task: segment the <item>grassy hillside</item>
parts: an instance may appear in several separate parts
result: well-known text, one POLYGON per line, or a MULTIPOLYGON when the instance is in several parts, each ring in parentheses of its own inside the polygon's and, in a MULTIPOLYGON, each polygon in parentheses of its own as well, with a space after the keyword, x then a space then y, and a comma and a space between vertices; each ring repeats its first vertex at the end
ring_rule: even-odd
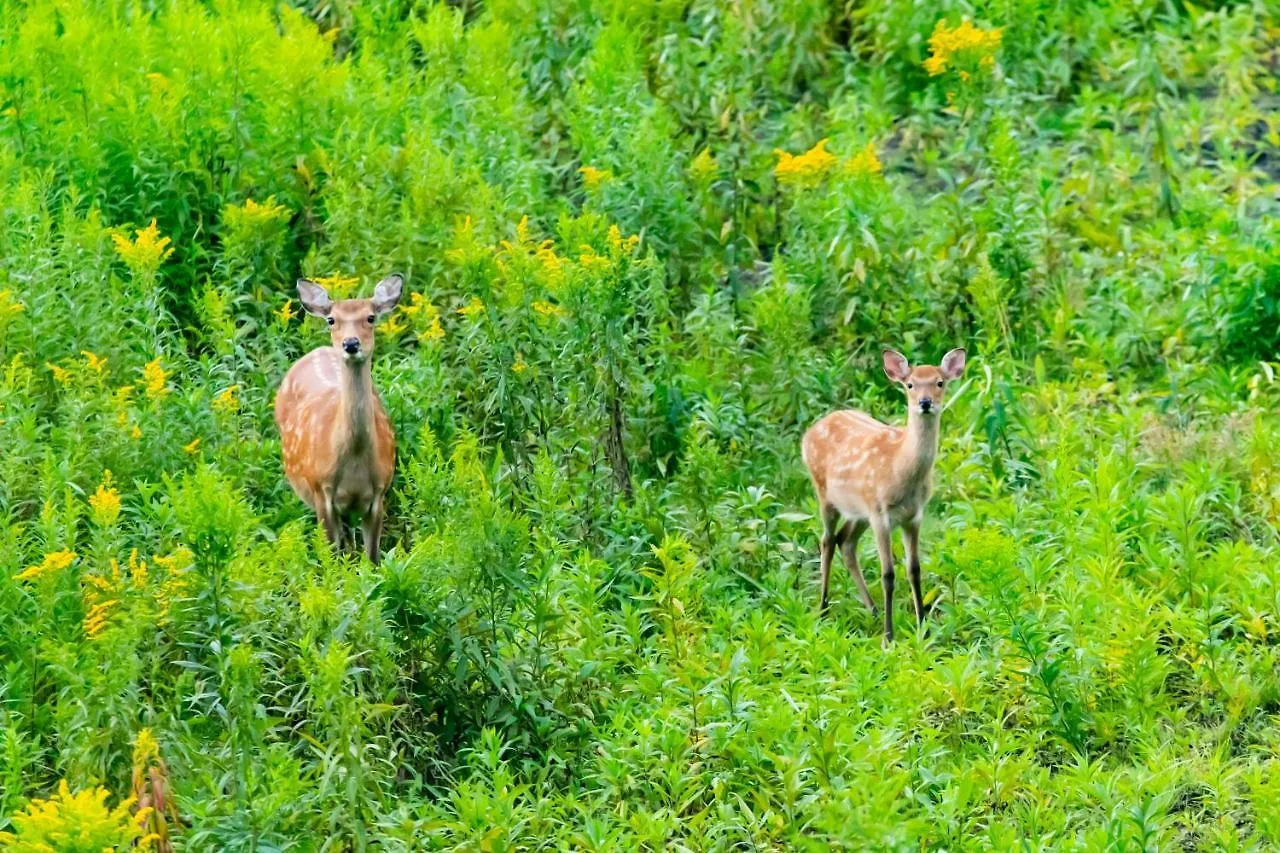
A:
MULTIPOLYGON (((1268 849, 1280 845, 1280 379, 1280 22, 1270 1, 1125 0, 671 2, 667 0, 336 1, 295 7, 248 0, 0 0, 0 829, 18 849, 103 849, 146 834, 145 846, 194 850, 515 849, 1268 849), (898 583, 898 643, 882 651, 879 627, 837 565, 830 618, 817 618, 817 509, 798 449, 803 429, 831 409, 853 406, 901 423, 904 404, 878 363, 884 345, 928 364, 965 345, 968 381, 943 417, 936 493, 922 537, 932 619, 916 633, 906 583, 898 583), (335 555, 281 475, 271 396, 291 361, 328 340, 321 322, 301 314, 292 282, 305 274, 338 296, 365 295, 389 271, 405 273, 406 299, 378 328, 374 376, 400 439, 382 566, 335 555), (53 840, 78 821, 85 846, 53 840)), ((879 573, 869 536, 861 552, 876 595, 879 573)))

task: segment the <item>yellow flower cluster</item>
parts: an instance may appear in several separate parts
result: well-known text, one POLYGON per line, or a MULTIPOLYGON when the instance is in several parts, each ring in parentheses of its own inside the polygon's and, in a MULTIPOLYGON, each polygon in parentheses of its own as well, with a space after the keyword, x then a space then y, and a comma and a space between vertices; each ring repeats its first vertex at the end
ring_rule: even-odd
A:
POLYGON ((466 316, 471 316, 478 315, 485 312, 485 306, 482 300, 478 297, 473 295, 470 299, 467 304, 457 309, 459 314, 466 316))
POLYGON ((287 326, 289 323, 297 314, 292 307, 293 303, 292 299, 286 299, 285 303, 275 313, 276 320, 282 328, 287 326))
POLYGON ((23 581, 35 579, 66 569, 76 560, 78 555, 73 551, 64 549, 59 551, 47 553, 41 563, 30 566, 15 576, 15 580, 23 581))
POLYGON ((323 287, 333 300, 348 298, 352 295, 358 282, 358 278, 351 276, 345 276, 339 272, 329 276, 312 278, 313 282, 323 287))
POLYGON ((696 156, 689 166, 689 170, 694 177, 700 179, 705 179, 717 173, 719 169, 718 164, 710 152, 710 148, 703 148, 701 152, 696 156))
POLYGON ((153 274, 159 267, 161 263, 173 253, 170 238, 160 236, 155 219, 145 228, 135 230, 136 237, 133 241, 119 232, 112 235, 116 252, 136 276, 153 274))
POLYGON ((441 322, 439 310, 421 292, 415 292, 411 295, 409 304, 400 306, 399 312, 413 321, 419 321, 424 328, 417 335, 419 342, 434 342, 442 339, 445 335, 441 322))
POLYGON ((515 362, 512 366, 512 371, 517 374, 523 374, 528 368, 528 366, 524 359, 523 354, 518 354, 515 362))
POLYGON ((615 224, 610 226, 607 237, 608 243, 612 252, 615 256, 625 254, 629 254, 633 252, 639 243, 640 239, 638 235, 623 236, 618 226, 615 224))
POLYGON ((248 231, 264 229, 287 220, 290 215, 289 209, 275 202, 275 196, 269 196, 262 204, 248 198, 242 205, 228 205, 224 210, 223 217, 229 227, 238 231, 248 231))
POLYGON ((202 439, 199 436, 183 447, 184 452, 189 455, 194 455, 198 450, 202 439))
POLYGON ((869 143, 865 148, 854 155, 844 164, 844 168, 849 174, 861 176, 878 175, 882 170, 882 165, 877 155, 873 144, 869 143))
POLYGON ((184 547, 180 547, 167 556, 156 556, 153 561, 166 571, 166 577, 156 592, 157 616, 157 623, 161 625, 167 623, 173 602, 182 596, 188 585, 185 573, 193 563, 194 558, 192 552, 184 547))
POLYGON ((149 399, 159 400, 170 394, 167 385, 167 379, 168 375, 161 365, 159 356, 145 365, 143 369, 144 390, 149 399))
POLYGON ((101 357, 89 351, 82 351, 82 355, 85 357, 86 363, 85 367, 87 372, 91 372, 100 376, 104 375, 106 371, 107 361, 106 357, 101 357))
MULTIPOLYGON (((774 151, 780 160, 775 167, 775 176, 782 185, 813 185, 835 169, 840 162, 837 156, 826 150, 829 139, 822 139, 808 151, 800 155, 793 155, 781 150, 774 151)), ((872 176, 882 172, 882 165, 876 153, 874 145, 870 143, 842 164, 843 173, 856 176, 872 176)))
POLYGON ((237 396, 240 386, 236 384, 225 389, 215 396, 212 403, 213 411, 223 414, 234 414, 238 412, 240 408, 240 403, 237 396))
POLYGON ((541 267, 545 276, 548 287, 555 289, 563 282, 565 274, 564 261, 555 251, 553 241, 547 240, 538 246, 535 252, 535 256, 541 267))
POLYGON ((0 290, 0 328, 4 327, 10 319, 25 310, 24 304, 18 300, 11 289, 0 290))
POLYGON ((50 362, 46 362, 45 366, 52 374, 56 382, 61 385, 70 386, 72 382, 72 375, 70 371, 65 368, 50 362))
POLYGON ((824 138, 803 154, 793 155, 780 149, 774 151, 779 160, 774 169, 775 175, 779 182, 785 184, 796 184, 813 183, 831 171, 838 162, 836 156, 825 150, 829 140, 824 138))
MULTIPOLYGON (((958 27, 949 28, 945 20, 939 20, 929 40, 932 55, 924 61, 923 66, 930 76, 937 76, 958 65, 970 65, 974 63, 980 68, 987 70, 994 68, 995 54, 1002 42, 1002 28, 983 30, 965 19, 958 27)), ((956 68, 960 76, 965 82, 970 79, 970 71, 964 68, 956 68)))
POLYGON ((610 258, 598 254, 592 246, 584 244, 580 246, 581 253, 578 258, 579 265, 584 269, 590 271, 601 271, 610 268, 611 264, 610 258))
POLYGON ((144 837, 140 824, 150 816, 151 808, 143 808, 134 813, 135 798, 125 798, 115 809, 109 809, 105 803, 110 795, 106 788, 88 789, 72 794, 66 781, 62 779, 56 794, 51 798, 34 800, 24 810, 13 815, 10 820, 16 833, 0 832, 0 847, 26 851, 99 850, 107 851, 124 850, 152 851, 156 837, 151 835, 144 837))
POLYGON ((123 429, 130 426, 130 437, 136 440, 141 437, 141 429, 135 424, 131 424, 131 417, 130 400, 135 389, 134 385, 125 385, 116 389, 112 397, 112 405, 116 412, 118 425, 123 429))
POLYGON ((102 481, 97 489, 89 499, 89 503, 93 511, 93 517, 98 526, 107 527, 112 525, 118 520, 121 510, 121 499, 119 491, 113 485, 113 477, 110 470, 105 470, 102 481))
POLYGON ((605 184, 612 180, 614 176, 610 170, 606 169, 601 169, 590 166, 583 166, 577 170, 582 175, 584 184, 588 190, 595 191, 605 184))
POLYGON ((566 312, 562 307, 544 300, 537 300, 532 303, 532 307, 536 313, 543 317, 552 318, 559 318, 565 316, 566 312))

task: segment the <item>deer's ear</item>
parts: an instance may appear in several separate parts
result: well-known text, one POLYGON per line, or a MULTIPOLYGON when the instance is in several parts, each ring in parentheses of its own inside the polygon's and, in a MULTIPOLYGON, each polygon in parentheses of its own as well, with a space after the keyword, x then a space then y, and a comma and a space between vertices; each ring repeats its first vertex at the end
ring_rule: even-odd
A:
POLYGON ((396 305, 401 297, 403 282, 402 276, 398 274, 392 274, 379 283, 375 289, 373 300, 373 306, 376 313, 382 315, 392 310, 396 305))
POLYGON ((910 372, 909 362, 901 353, 891 349, 885 349, 883 353, 883 365, 886 373, 893 381, 902 382, 906 380, 910 372))
POLYGON ((297 289, 301 304, 308 313, 321 317, 328 317, 334 304, 323 287, 311 281, 301 278, 297 282, 297 289))
POLYGON ((963 372, 966 362, 966 351, 962 348, 957 348, 948 352, 942 360, 941 367, 941 371, 946 379, 954 379, 960 376, 963 372))

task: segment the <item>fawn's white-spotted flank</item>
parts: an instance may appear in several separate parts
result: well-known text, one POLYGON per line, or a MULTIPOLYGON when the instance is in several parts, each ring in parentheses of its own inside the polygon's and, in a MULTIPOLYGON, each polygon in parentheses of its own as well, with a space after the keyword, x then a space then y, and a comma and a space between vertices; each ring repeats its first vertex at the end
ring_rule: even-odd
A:
POLYGON ((932 470, 939 442, 939 419, 948 383, 962 374, 966 357, 964 349, 953 349, 945 355, 940 366, 924 365, 911 368, 903 354, 885 349, 882 358, 886 375, 903 387, 909 403, 906 428, 889 426, 864 413, 852 410, 836 411, 822 418, 803 435, 802 454, 816 490, 823 527, 820 562, 821 612, 827 611, 830 568, 835 549, 839 549, 867 607, 875 614, 876 610, 857 560, 856 545, 869 526, 874 533, 880 558, 884 606, 884 642, 893 641, 892 605, 894 578, 891 538, 894 527, 902 527, 917 622, 924 618, 919 556, 919 530, 932 488, 932 470))
POLYGON ((373 563, 378 563, 385 495, 394 471, 396 451, 392 427, 372 383, 370 363, 374 347, 375 319, 391 311, 400 299, 403 283, 401 275, 391 275, 378 284, 372 299, 350 299, 333 302, 322 286, 300 279, 297 284, 300 301, 307 312, 324 319, 330 328, 331 345, 316 348, 296 362, 288 371, 275 397, 275 420, 280 431, 285 474, 297 495, 316 512, 333 547, 341 549, 345 519, 349 514, 361 518, 365 551, 373 563))

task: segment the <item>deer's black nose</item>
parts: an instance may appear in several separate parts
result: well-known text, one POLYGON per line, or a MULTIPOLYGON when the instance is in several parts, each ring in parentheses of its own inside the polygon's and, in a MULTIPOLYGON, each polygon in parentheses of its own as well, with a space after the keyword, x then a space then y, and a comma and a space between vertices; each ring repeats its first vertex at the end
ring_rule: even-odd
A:
POLYGON ((927 413, 927 412, 931 411, 933 404, 931 398, 922 398, 920 402, 920 406, 922 411, 927 413))
POLYGON ((360 349, 360 343, 358 338, 352 337, 344 339, 343 348, 347 354, 356 354, 360 349))

